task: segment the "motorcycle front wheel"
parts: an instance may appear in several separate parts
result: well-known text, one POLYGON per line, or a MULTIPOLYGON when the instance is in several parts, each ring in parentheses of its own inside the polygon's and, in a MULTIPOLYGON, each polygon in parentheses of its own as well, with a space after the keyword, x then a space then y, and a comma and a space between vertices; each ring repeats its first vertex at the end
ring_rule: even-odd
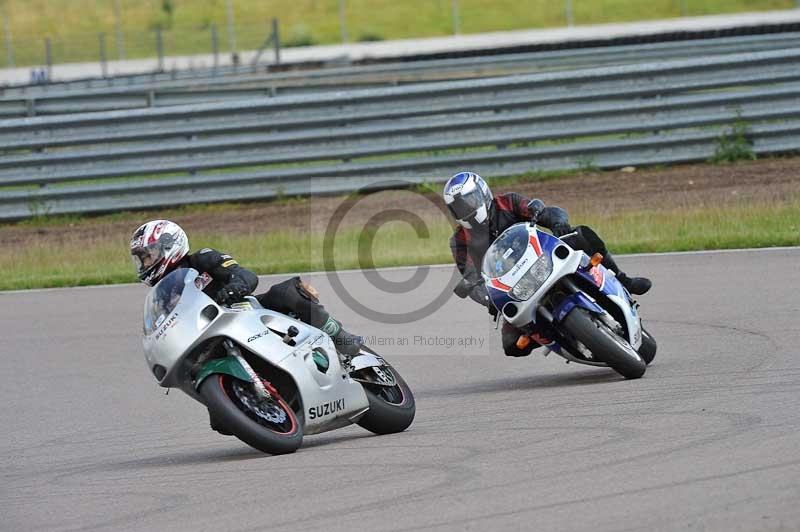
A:
POLYGON ((415 402, 412 392, 400 374, 387 363, 381 370, 390 373, 394 377, 396 384, 392 386, 365 383, 361 383, 369 402, 369 410, 356 423, 363 428, 378 435, 402 432, 410 426, 415 416, 415 402))
POLYGON ((636 379, 642 377, 646 370, 646 362, 638 352, 624 339, 616 335, 607 325, 584 309, 577 307, 570 311, 562 323, 565 329, 576 339, 586 346, 596 359, 603 362, 627 379, 636 379))
POLYGON ((222 424, 224 428, 242 441, 254 448, 269 454, 282 454, 293 453, 300 447, 303 437, 302 420, 276 391, 271 391, 269 399, 261 399, 255 391, 253 384, 226 374, 215 374, 208 377, 200 386, 199 393, 205 400, 211 416, 222 424))

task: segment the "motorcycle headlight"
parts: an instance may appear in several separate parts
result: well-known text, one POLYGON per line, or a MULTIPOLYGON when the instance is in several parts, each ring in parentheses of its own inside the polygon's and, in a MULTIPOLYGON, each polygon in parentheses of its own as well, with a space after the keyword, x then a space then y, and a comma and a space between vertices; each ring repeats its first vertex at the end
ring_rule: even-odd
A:
POLYGON ((553 265, 551 257, 546 254, 538 258, 531 267, 517 283, 513 288, 511 292, 514 297, 520 300, 527 300, 541 287, 550 276, 553 270, 553 265))

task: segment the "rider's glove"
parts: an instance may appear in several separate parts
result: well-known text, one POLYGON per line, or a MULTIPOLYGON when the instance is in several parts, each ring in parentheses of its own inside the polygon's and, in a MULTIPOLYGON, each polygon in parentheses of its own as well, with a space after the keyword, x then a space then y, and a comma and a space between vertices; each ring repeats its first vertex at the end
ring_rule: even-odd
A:
POLYGON ((488 311, 493 317, 497 315, 497 310, 490 298, 484 283, 479 283, 481 284, 475 286, 469 296, 475 301, 486 306, 488 311))
POLYGON ((486 305, 489 299, 488 293, 486 288, 484 282, 479 282, 481 283, 474 285, 469 294, 469 297, 474 301, 481 304, 486 305))
POLYGON ((238 283, 234 282, 227 285, 220 290, 217 294, 216 300, 221 304, 228 305, 242 301, 246 295, 250 293, 249 287, 242 283, 238 283))
POLYGON ((559 237, 573 232, 573 230, 568 224, 560 223, 562 224, 557 224, 552 227, 551 230, 554 236, 559 237))
POLYGON ((545 205, 543 201, 539 199, 534 199, 529 201, 527 205, 527 209, 530 215, 530 219, 532 223, 537 223, 539 218, 545 209, 545 205))

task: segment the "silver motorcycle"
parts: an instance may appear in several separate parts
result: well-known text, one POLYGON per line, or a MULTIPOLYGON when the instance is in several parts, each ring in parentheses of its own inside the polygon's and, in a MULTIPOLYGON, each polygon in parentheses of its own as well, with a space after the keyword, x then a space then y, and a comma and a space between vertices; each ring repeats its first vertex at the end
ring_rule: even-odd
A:
POLYGON ((147 295, 144 307, 143 346, 147 364, 161 387, 180 389, 207 407, 214 427, 220 432, 233 435, 254 448, 270 454, 291 453, 300 447, 304 435, 322 433, 355 423, 377 435, 403 431, 412 423, 415 413, 415 403, 411 390, 396 370, 377 354, 365 347, 354 357, 340 358, 330 337, 322 331, 286 315, 265 309, 252 297, 229 307, 219 305, 202 291, 211 282, 211 278, 192 269, 177 269, 160 281, 147 295))

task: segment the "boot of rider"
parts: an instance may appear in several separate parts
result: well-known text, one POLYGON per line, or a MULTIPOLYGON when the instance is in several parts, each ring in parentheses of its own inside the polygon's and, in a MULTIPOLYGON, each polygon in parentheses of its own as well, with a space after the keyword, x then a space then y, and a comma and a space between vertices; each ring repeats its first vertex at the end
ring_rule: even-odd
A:
POLYGON ((625 273, 621 271, 610 253, 604 253, 602 264, 615 273, 616 277, 623 286, 633 295, 642 295, 646 293, 650 290, 652 283, 648 278, 642 277, 630 277, 625 273))
POLYGON ((349 357, 355 357, 359 352, 363 343, 363 337, 352 334, 344 330, 341 323, 328 315, 326 322, 320 328, 331 337, 339 354, 349 357))

